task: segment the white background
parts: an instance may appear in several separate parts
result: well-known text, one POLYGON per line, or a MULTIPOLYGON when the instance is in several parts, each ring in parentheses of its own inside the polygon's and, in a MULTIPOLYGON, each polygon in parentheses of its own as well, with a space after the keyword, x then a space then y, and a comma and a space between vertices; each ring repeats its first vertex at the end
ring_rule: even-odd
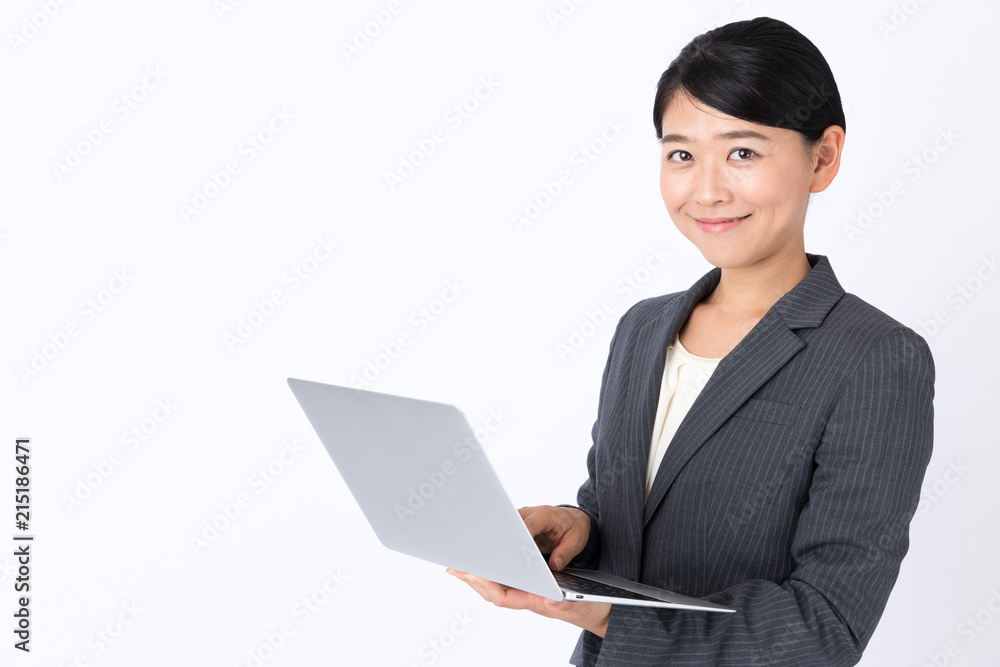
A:
POLYGON ((686 288, 711 268, 674 228, 658 195, 658 149, 650 115, 657 78, 685 43, 718 23, 764 15, 788 21, 815 42, 831 64, 847 110, 847 141, 839 177, 809 207, 806 250, 828 255, 843 286, 927 336, 937 365, 935 450, 902 572, 863 665, 994 664, 1000 644, 1000 556, 997 526, 996 344, 1000 230, 996 218, 999 5, 994 1, 930 2, 586 2, 555 23, 558 2, 406 2, 357 54, 343 51, 388 2, 113 2, 8 1, 0 12, 0 150, 1 477, 0 663, 49 665, 254 665, 253 651, 268 665, 565 665, 579 632, 556 621, 491 607, 442 569, 389 551, 379 545, 284 382, 289 375, 343 385, 378 361, 369 389, 455 403, 478 425, 495 409, 509 417, 485 446, 516 505, 572 502, 583 479, 602 371, 616 320, 637 300, 686 288), (32 653, 13 650, 13 444, 16 437, 32 438, 32 653), (520 232, 511 220, 564 169, 573 181, 520 232), (445 140, 393 189, 385 177, 439 127, 445 140), (589 162, 579 156, 610 120, 624 128, 589 162), (459 123, 448 120, 485 78, 497 84, 459 123), (272 655, 264 640, 284 624, 293 632, 272 655), (243 318, 258 324, 240 344, 226 343, 243 318), (588 335, 573 355, 557 352, 581 326, 588 335), (265 317, 251 314, 276 289, 282 298, 265 317), (401 333, 412 336, 393 358, 380 356, 401 333), (242 493, 250 501, 233 520, 222 514, 242 493), (296 265, 314 270, 298 285, 284 278, 296 265), (310 595, 324 602, 306 617, 297 601, 310 595), (449 280, 460 286, 453 302, 438 310, 449 280), (653 251, 671 255, 665 265, 645 269, 653 251), (342 579, 335 594, 322 592, 330 572, 342 579), (434 308, 434 322, 418 326, 420 308, 434 308), (338 247, 313 260, 319 238, 338 247), (614 310, 605 320, 592 314, 609 298, 614 310), (217 175, 232 160, 240 170, 228 180, 217 175), (268 466, 279 473, 263 484, 256 471, 268 466), (299 451, 275 462, 292 439, 299 451), (144 440, 122 439, 134 427, 144 440), (911 160, 926 153, 924 171, 911 160))

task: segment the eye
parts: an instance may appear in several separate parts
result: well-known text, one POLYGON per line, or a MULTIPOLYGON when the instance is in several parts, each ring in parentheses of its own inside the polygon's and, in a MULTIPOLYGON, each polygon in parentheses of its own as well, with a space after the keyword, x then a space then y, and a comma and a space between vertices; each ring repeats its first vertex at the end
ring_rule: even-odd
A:
POLYGON ((693 157, 686 151, 678 150, 670 153, 666 156, 665 160, 669 162, 672 161, 676 162, 680 161, 681 162, 688 161, 693 157), (682 156, 680 160, 672 160, 671 158, 676 155, 682 156))
POLYGON ((757 154, 753 150, 744 148, 733 149, 729 156, 737 155, 736 161, 747 161, 757 154))

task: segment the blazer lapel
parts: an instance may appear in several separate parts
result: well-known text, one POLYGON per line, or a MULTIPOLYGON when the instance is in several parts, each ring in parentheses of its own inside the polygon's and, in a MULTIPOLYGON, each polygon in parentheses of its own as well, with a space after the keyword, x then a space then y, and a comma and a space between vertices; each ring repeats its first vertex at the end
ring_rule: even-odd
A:
MULTIPOLYGON (((689 316, 695 305, 710 293, 719 282, 721 271, 717 268, 706 274, 690 288, 671 300, 660 315, 640 326, 632 353, 624 423, 637 425, 627 429, 621 457, 615 464, 622 472, 622 481, 615 493, 622 499, 620 523, 626 526, 645 525, 643 519, 647 464, 660 386, 665 365, 666 349, 689 316)), ((623 564, 635 565, 635 571, 623 571, 617 575, 635 579, 640 575, 638 570, 641 560, 641 531, 630 531, 629 536, 630 557, 623 559, 623 564)))
MULTIPOLYGON (((814 268, 803 280, 777 302, 731 352, 722 359, 678 428, 666 451, 643 509, 643 525, 647 524, 677 476, 695 453, 740 406, 806 344, 791 329, 817 326, 844 293, 824 256, 807 255, 814 268)), ((682 297, 676 308, 648 324, 636 349, 636 355, 633 368, 643 369, 634 385, 641 396, 634 397, 641 411, 644 441, 635 440, 633 456, 642 466, 640 482, 630 481, 638 487, 641 499, 650 442, 667 347, 701 297, 692 300, 696 294, 706 294, 717 285, 721 272, 717 269, 705 276, 682 297), (641 359, 657 359, 643 368, 641 359), (655 352, 647 346, 659 345, 655 352)))

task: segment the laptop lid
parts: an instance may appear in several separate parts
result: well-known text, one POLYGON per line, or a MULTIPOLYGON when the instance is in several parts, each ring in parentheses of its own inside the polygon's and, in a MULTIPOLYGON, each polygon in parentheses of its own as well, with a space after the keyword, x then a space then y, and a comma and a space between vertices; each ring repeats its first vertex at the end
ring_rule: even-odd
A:
POLYGON ((381 543, 389 549, 553 599, 564 597, 545 561, 495 473, 462 412, 452 405, 291 378, 287 382, 381 543))

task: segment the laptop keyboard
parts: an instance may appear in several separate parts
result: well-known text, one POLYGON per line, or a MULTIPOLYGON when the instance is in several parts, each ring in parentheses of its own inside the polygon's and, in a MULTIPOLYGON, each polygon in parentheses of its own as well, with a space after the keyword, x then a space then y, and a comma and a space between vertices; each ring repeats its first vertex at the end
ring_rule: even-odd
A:
MULTIPOLYGON (((642 600, 658 601, 656 598, 637 593, 618 587, 605 584, 562 572, 553 571, 552 573, 560 587, 579 594, 642 600)), ((573 593, 567 593, 567 599, 573 599, 573 593)))

